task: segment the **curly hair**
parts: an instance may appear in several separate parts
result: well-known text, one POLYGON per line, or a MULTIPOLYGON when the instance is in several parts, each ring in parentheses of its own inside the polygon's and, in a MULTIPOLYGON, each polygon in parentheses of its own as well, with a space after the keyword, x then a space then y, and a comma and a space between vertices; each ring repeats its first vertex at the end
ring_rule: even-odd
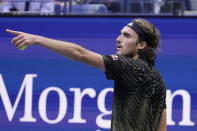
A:
MULTIPOLYGON (((153 65, 153 67, 155 62, 156 56, 157 54, 160 49, 160 33, 156 27, 151 23, 146 20, 142 19, 135 19, 131 22, 135 23, 140 26, 143 30, 148 36, 148 40, 147 45, 144 49, 141 49, 137 52, 139 53, 139 57, 144 60, 150 65, 153 65)), ((139 39, 139 42, 143 42, 143 40, 139 39)))

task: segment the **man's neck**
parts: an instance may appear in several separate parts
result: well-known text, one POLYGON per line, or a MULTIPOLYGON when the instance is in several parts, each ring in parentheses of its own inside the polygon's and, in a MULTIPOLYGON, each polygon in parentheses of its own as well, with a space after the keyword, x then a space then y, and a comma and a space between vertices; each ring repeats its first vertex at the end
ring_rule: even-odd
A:
POLYGON ((131 58, 135 59, 138 59, 139 55, 137 53, 136 55, 131 58))

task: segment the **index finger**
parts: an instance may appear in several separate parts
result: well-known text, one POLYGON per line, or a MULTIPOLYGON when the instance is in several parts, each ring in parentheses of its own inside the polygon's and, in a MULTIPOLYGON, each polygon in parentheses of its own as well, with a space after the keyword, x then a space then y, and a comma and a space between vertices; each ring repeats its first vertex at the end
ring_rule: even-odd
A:
POLYGON ((7 32, 14 35, 19 35, 23 33, 23 32, 16 31, 8 29, 6 29, 6 33, 7 32))

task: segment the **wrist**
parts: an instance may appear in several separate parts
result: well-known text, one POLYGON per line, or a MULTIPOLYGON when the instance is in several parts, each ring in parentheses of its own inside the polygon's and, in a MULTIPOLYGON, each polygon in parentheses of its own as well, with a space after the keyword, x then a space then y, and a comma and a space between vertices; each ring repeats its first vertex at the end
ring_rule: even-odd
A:
POLYGON ((42 40, 43 42, 44 40, 43 41, 44 37, 36 35, 35 38, 35 44, 41 45, 42 44, 42 40))

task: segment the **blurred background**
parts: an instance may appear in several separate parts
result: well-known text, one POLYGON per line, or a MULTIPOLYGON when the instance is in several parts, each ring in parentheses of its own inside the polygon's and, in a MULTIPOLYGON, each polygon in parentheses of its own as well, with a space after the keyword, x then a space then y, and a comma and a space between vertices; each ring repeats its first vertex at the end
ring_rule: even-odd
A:
POLYGON ((0 0, 0 13, 3 14, 12 14, 16 15, 21 14, 25 15, 26 14, 49 15, 60 15, 77 14, 102 15, 137 15, 153 15, 182 16, 196 16, 197 14, 197 1, 195 0, 0 0))

